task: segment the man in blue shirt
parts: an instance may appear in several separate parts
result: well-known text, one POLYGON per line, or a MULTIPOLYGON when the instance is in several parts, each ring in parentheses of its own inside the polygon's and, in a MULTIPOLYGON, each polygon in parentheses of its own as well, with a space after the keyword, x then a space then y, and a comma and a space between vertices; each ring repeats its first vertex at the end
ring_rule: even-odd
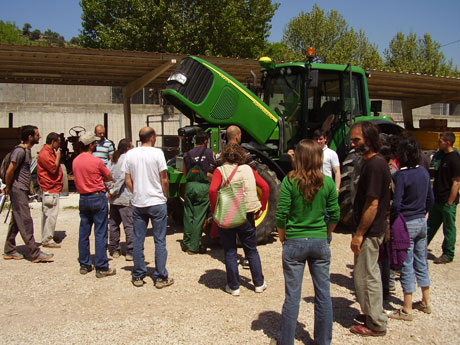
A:
POLYGON ((99 124, 95 127, 94 131, 96 136, 101 138, 97 144, 95 151, 93 152, 93 156, 95 156, 101 159, 106 166, 107 166, 112 157, 114 153, 114 146, 112 142, 106 138, 105 137, 105 129, 103 125, 99 124))

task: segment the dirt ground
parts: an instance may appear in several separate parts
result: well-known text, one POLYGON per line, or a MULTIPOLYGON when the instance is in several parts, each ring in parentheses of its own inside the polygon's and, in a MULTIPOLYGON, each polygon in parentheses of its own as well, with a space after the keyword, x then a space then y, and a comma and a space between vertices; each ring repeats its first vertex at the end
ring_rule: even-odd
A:
MULTIPOLYGON (((268 288, 263 294, 254 294, 249 270, 240 269, 241 283, 241 297, 232 297, 223 291, 226 281, 223 252, 220 247, 209 248, 207 254, 191 256, 182 252, 179 244, 182 237, 180 226, 170 225, 167 236, 168 258, 167 267, 176 284, 162 290, 154 289, 152 278, 147 278, 143 288, 135 288, 130 281, 132 262, 125 261, 123 256, 109 263, 118 270, 116 276, 96 280, 94 272, 84 276, 79 274, 77 243, 79 220, 77 195, 61 198, 61 207, 56 234, 62 241, 62 248, 45 250, 54 253, 55 262, 35 264, 28 260, 0 260, 0 297, 2 308, 0 323, 0 344, 266 344, 278 332, 284 295, 284 283, 281 264, 281 246, 276 237, 269 243, 258 247, 268 288)), ((441 254, 442 233, 438 233, 430 247, 429 262, 432 282, 432 302, 433 314, 428 315, 414 310, 416 318, 413 322, 389 320, 387 336, 380 338, 364 338, 351 334, 348 330, 359 310, 353 291, 352 271, 353 255, 349 248, 350 234, 335 234, 332 242, 331 291, 334 311, 333 344, 460 344, 460 259, 445 265, 433 265, 432 258, 441 254)), ((308 270, 304 274, 303 290, 295 344, 311 344, 313 335, 313 288, 308 270)), ((154 250, 152 234, 149 230, 145 245, 145 255, 148 262, 149 274, 153 273, 154 250)), ((40 241, 41 204, 32 203, 36 240, 40 241)), ((386 308, 390 310, 402 306, 402 289, 397 281, 397 289, 386 308)), ((7 228, 4 211, 0 218, 0 241, 3 246, 7 228)), ((19 235, 17 241, 19 251, 28 254, 19 235)), ((420 300, 419 290, 413 300, 420 300)))

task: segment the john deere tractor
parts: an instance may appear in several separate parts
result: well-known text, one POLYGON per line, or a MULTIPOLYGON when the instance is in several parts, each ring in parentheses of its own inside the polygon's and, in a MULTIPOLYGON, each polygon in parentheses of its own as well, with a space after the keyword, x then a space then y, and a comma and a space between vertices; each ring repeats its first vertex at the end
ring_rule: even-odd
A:
MULTIPOLYGON (((315 129, 322 128, 328 132, 329 147, 337 152, 342 166, 342 185, 339 197, 344 224, 348 222, 352 203, 355 174, 355 157, 349 146, 349 128, 354 122, 366 120, 371 121, 377 125, 383 133, 397 133, 402 129, 385 116, 371 116, 371 112, 365 71, 359 67, 348 65, 318 64, 312 62, 312 56, 306 62, 284 63, 275 64, 270 58, 261 58, 259 62, 262 68, 261 88, 251 90, 220 69, 201 58, 191 56, 183 59, 177 69, 169 77, 167 87, 163 92, 163 97, 190 119, 190 127, 179 129, 183 133, 194 133, 195 125, 211 134, 210 147, 217 153, 225 143, 225 129, 230 125, 237 125, 242 129, 243 135, 242 144, 253 156, 258 163, 258 172, 270 186, 270 195, 267 211, 257 222, 257 237, 259 242, 266 240, 275 227, 274 219, 279 193, 280 181, 291 169, 291 162, 288 153, 301 138, 311 138, 315 129)), ((185 180, 178 169, 170 168, 170 177, 173 193, 177 193, 185 180)))

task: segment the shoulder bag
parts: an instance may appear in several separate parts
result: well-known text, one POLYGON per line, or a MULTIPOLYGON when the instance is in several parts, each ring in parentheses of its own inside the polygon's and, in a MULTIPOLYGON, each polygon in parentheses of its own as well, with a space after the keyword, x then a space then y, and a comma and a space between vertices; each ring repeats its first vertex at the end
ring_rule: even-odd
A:
POLYGON ((217 224, 220 228, 229 229, 237 227, 245 223, 247 217, 244 199, 244 188, 243 183, 238 183, 230 184, 231 181, 239 166, 236 166, 224 185, 218 190, 218 195, 217 202, 213 217, 217 224))

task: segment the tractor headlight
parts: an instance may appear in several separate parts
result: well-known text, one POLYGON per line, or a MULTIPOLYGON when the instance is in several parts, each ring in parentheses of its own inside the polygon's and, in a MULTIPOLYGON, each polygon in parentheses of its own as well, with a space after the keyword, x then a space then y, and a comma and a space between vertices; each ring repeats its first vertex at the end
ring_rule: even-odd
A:
POLYGON ((187 78, 184 74, 177 72, 175 73, 174 73, 168 78, 168 82, 171 81, 175 81, 183 85, 186 83, 187 79, 187 78))

